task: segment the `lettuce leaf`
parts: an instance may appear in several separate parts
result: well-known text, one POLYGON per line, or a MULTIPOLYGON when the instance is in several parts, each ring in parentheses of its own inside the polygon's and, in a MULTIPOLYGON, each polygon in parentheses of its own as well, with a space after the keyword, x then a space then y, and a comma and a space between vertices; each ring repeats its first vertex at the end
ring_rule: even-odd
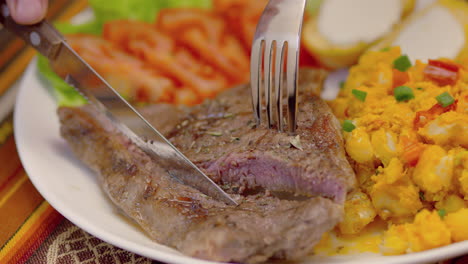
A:
MULTIPOLYGON (((80 33, 97 35, 101 35, 104 23, 112 20, 121 19, 127 19, 144 21, 149 22, 154 22, 159 11, 164 8, 181 8, 185 7, 200 8, 212 8, 212 0, 115 0, 111 2, 107 0, 89 0, 89 4, 94 14, 94 20, 82 24, 56 23, 55 25, 62 34, 75 34, 80 33)), ((70 86, 54 73, 45 57, 38 55, 37 66, 39 71, 49 82, 54 89, 54 93, 60 106, 78 106, 87 102, 74 88, 70 86)))
POLYGON ((74 88, 70 86, 64 81, 52 70, 50 66, 47 58, 41 55, 38 56, 37 65, 38 69, 41 75, 47 79, 47 80, 53 88, 54 94, 57 100, 58 106, 77 106, 85 104, 87 102, 74 88))

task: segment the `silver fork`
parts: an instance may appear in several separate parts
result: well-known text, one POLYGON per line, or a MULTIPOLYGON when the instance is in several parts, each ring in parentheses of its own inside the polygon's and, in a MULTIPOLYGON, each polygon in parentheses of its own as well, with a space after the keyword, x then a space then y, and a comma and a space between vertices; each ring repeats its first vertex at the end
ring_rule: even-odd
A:
POLYGON ((283 132, 283 96, 287 97, 286 112, 289 133, 294 134, 297 124, 297 99, 298 71, 299 53, 301 32, 306 0, 270 0, 263 13, 257 26, 252 46, 251 57, 251 82, 253 111, 258 127, 262 121, 262 110, 266 109, 266 120, 270 129, 275 123, 278 130, 283 132), (274 113, 274 96, 276 99, 276 113, 274 113), (265 100, 262 100, 262 87, 264 87, 264 93, 265 100), (284 84, 288 90, 285 90, 284 84))

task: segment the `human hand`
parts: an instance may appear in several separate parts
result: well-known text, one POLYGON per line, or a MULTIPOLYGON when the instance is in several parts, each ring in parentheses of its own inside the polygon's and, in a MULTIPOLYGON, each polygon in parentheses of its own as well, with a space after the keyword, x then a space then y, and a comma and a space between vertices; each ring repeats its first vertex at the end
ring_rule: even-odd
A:
POLYGON ((26 24, 24 25, 34 24, 39 22, 45 17, 47 9, 48 4, 48 0, 6 0, 9 9, 12 17, 18 24, 26 24))

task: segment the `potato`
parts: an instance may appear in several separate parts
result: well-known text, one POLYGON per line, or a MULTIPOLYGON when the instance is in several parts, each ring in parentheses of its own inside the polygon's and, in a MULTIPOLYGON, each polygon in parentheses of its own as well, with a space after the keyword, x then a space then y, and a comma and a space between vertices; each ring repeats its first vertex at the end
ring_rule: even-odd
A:
POLYGON ((392 31, 393 27, 404 17, 413 10, 415 0, 360 0, 356 1, 340 0, 324 0, 316 13, 304 23, 302 37, 305 48, 317 58, 323 66, 333 69, 349 66, 357 62, 358 57, 375 42, 386 34, 392 31), (358 5, 359 9, 352 9, 358 5))
POLYGON ((371 50, 379 50, 391 46, 400 46, 403 53, 407 54, 413 61, 418 60, 436 59, 442 57, 456 60, 462 63, 468 63, 468 47, 467 43, 468 33, 468 27, 464 26, 468 24, 468 2, 461 0, 439 0, 433 4, 411 15, 393 31, 375 45, 371 47, 371 50))

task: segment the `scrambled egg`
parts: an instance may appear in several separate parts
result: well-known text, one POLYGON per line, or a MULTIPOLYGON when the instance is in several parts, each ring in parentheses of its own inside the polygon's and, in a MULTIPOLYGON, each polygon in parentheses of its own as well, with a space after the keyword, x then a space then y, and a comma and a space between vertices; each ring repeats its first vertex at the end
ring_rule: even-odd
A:
POLYGON ((337 117, 343 122, 343 130, 346 151, 350 158, 360 184, 360 189, 349 195, 345 207, 345 216, 343 222, 338 225, 337 232, 343 236, 358 235, 372 222, 383 220, 388 224, 379 250, 385 254, 400 254, 425 250, 468 239, 468 129, 468 68, 445 59, 429 61, 428 64, 418 61, 414 64, 396 47, 381 51, 371 51, 363 55, 357 65, 351 68, 349 76, 336 99, 329 103, 337 117))

